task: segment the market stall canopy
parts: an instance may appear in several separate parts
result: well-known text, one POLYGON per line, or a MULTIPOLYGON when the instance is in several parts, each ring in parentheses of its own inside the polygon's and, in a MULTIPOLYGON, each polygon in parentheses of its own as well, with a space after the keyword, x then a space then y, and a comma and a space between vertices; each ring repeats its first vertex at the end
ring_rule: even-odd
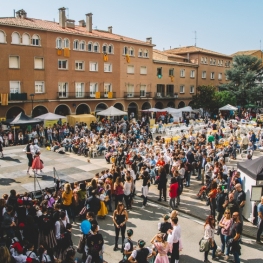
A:
POLYGON ((235 111, 239 109, 229 104, 228 104, 218 109, 223 111, 225 110, 226 111, 235 111))
POLYGON ((48 113, 41 115, 35 118, 35 119, 48 120, 57 120, 67 118, 64 116, 60 115, 49 112, 48 113))
POLYGON ((67 117, 68 121, 71 126, 76 124, 76 122, 83 122, 87 124, 87 125, 91 125, 89 124, 93 121, 96 121, 96 117, 94 115, 88 114, 81 114, 79 115, 68 115, 67 117))
POLYGON ((13 119, 7 120, 3 122, 3 124, 12 125, 23 125, 38 124, 44 121, 40 120, 42 119, 34 118, 34 119, 29 117, 22 112, 20 113, 13 119))
POLYGON ((237 164, 237 168, 246 174, 253 179, 258 181, 259 180, 263 180, 263 156, 253 160, 248 160, 244 162, 240 162, 237 164))
POLYGON ((118 116, 127 115, 128 113, 124 111, 122 111, 112 106, 107 109, 99 112, 98 111, 97 115, 108 116, 118 116))
POLYGON ((169 113, 173 113, 186 112, 191 112, 194 110, 189 106, 186 107, 177 109, 172 108, 169 110, 168 111, 169 113))
POLYGON ((165 109, 151 108, 150 109, 142 110, 142 112, 165 112, 166 110, 165 109))

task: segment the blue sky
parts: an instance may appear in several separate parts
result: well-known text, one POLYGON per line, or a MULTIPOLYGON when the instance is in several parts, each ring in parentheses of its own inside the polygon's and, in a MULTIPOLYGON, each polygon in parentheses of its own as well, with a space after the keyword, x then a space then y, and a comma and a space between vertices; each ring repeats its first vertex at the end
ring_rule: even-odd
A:
POLYGON ((69 18, 78 21, 85 18, 85 13, 93 12, 93 27, 106 30, 108 26, 113 26, 114 33, 144 40, 148 37, 152 37, 157 49, 161 50, 182 46, 194 45, 195 41, 195 36, 194 31, 197 31, 197 46, 226 54, 230 54, 241 50, 260 49, 260 40, 262 40, 262 50, 263 48, 262 16, 263 4, 263 0, 154 0, 134 0, 130 1, 124 0, 47 0, 43 1, 29 0, 0 0, 0 17, 6 17, 13 16, 13 10, 25 9, 29 17, 32 17, 47 20, 54 20, 58 21, 58 8, 63 7, 68 8, 69 18))

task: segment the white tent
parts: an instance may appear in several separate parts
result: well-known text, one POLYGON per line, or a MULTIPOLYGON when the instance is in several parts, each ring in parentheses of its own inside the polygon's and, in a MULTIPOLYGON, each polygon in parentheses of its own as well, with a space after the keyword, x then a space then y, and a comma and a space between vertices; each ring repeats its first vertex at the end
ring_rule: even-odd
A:
POLYGON ((165 109, 151 108, 150 109, 142 110, 142 112, 165 112, 166 110, 165 109))
POLYGON ((59 115, 49 112, 48 113, 41 115, 35 118, 35 119, 48 120, 57 120, 66 118, 65 116, 59 115))
POLYGON ((229 104, 226 105, 218 109, 220 110, 231 111, 235 111, 239 109, 229 104))
POLYGON ((97 115, 108 116, 119 116, 126 115, 129 113, 120 110, 112 106, 107 109, 99 112, 98 111, 97 115))

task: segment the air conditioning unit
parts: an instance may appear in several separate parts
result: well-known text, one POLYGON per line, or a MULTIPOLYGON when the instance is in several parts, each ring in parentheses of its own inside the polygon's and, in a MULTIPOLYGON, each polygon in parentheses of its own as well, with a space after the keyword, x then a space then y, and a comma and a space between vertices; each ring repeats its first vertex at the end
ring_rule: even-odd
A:
POLYGON ((128 92, 127 97, 133 97, 133 93, 129 93, 128 92))
POLYGON ((159 91, 157 94, 157 97, 161 97, 161 93, 159 91))

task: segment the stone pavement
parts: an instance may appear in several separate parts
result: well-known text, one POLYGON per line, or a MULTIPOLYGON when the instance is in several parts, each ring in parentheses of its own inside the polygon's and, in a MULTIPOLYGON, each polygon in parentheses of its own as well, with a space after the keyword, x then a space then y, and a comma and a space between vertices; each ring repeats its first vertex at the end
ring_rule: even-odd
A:
MULTIPOLYGON (((99 172, 112 166, 108 165, 102 155, 95 159, 91 158, 90 163, 87 162, 87 158, 72 153, 60 154, 52 152, 42 148, 41 151, 41 159, 43 160, 44 164, 43 174, 42 178, 37 178, 42 189, 46 187, 54 187, 54 175, 53 168, 54 166, 60 179, 71 182, 87 180, 93 178, 95 173, 99 172)), ((26 172, 27 170, 27 159, 26 154, 22 151, 25 146, 13 146, 11 147, 4 148, 4 158, 0 160, 0 197, 7 192, 9 195, 11 189, 15 189, 18 193, 22 193, 30 191, 34 191, 34 179, 29 177, 26 172)), ((39 186, 37 186, 35 190, 39 190, 39 186)))
MULTIPOLYGON (((200 182, 195 179, 196 176, 191 176, 191 186, 188 188, 184 187, 183 192, 181 196, 181 200, 180 205, 177 210, 181 212, 185 213, 202 220, 205 221, 206 217, 210 214, 210 206, 206 206, 206 202, 201 200, 197 198, 197 194, 201 187, 200 182)), ((161 201, 162 202, 157 201, 159 198, 159 192, 156 185, 151 185, 149 190, 148 199, 149 200, 164 206, 169 206, 169 193, 167 190, 167 197, 168 195, 167 202, 161 201)), ((251 222, 244 220, 243 235, 247 236, 254 239, 256 238, 257 228, 251 222)), ((228 168, 237 167, 237 162, 243 161, 246 159, 242 159, 239 154, 236 160, 230 160, 227 164, 228 168)), ((140 188, 141 190, 142 181, 138 181, 136 184, 137 195, 140 196, 141 194, 140 188)), ((263 155, 259 151, 255 151, 252 158, 256 158, 263 155)), ((167 209, 167 213, 171 210, 167 209)))

